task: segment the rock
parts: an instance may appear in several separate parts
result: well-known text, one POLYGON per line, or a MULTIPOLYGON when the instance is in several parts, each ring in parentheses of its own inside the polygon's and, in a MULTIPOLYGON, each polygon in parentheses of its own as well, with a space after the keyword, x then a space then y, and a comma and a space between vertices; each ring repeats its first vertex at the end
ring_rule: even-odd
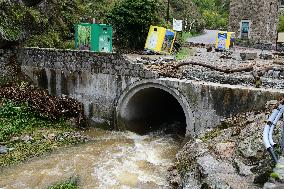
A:
MULTIPOLYGON (((187 172, 181 176, 182 183, 184 183, 183 188, 194 188, 198 189, 202 188, 227 189, 259 189, 269 178, 271 171, 271 160, 262 144, 262 136, 263 126, 267 118, 266 113, 254 112, 250 112, 248 113, 240 114, 231 118, 227 118, 222 122, 229 127, 225 127, 216 131, 210 130, 199 138, 189 142, 183 148, 181 154, 178 155, 178 163, 183 162, 179 166, 188 167, 185 169, 181 170, 187 172), (212 136, 204 140, 205 135, 212 136)), ((278 133, 277 129, 274 134, 278 133)))
POLYGON ((277 104, 278 104, 278 101, 276 100, 270 100, 272 101, 267 101, 266 106, 266 108, 268 108, 277 104))
POLYGON ((0 146, 0 154, 4 154, 8 152, 8 151, 7 147, 3 146, 0 146))
POLYGON ((257 53, 249 52, 243 52, 241 53, 240 54, 240 55, 243 61, 248 60, 255 60, 257 57, 257 53))
POLYGON ((192 173, 186 176, 186 181, 182 184, 182 188, 185 189, 201 189, 201 185, 200 185, 198 180, 194 178, 193 174, 192 173))
POLYGON ((167 174, 168 180, 170 184, 173 188, 179 187, 181 184, 181 179, 177 169, 172 169, 171 171, 170 169, 168 176, 167 174))
POLYGON ((12 141, 17 141, 21 139, 18 137, 13 137, 9 140, 11 141, 14 142, 12 141))
POLYGON ((27 142, 33 140, 33 138, 31 136, 27 135, 24 136, 23 137, 22 135, 21 140, 27 142))
POLYGON ((276 79, 280 77, 280 71, 273 71, 272 76, 275 80, 276 79))
POLYGON ((235 142, 227 142, 225 143, 218 143, 215 147, 215 151, 218 156, 219 154, 219 157, 224 158, 232 158, 235 154, 235 150, 236 146, 235 142))
POLYGON ((52 134, 48 134, 47 137, 49 140, 54 140, 56 136, 54 133, 50 133, 52 134))
POLYGON ((230 163, 223 161, 219 161, 212 156, 211 155, 207 155, 202 157, 197 158, 197 164, 202 180, 203 178, 203 182, 201 188, 227 189, 241 189, 248 188, 252 189, 257 188, 250 183, 252 181, 247 178, 239 175, 238 175, 234 167, 230 163))
POLYGON ((235 162, 235 166, 236 166, 239 173, 239 175, 244 176, 248 176, 253 175, 253 174, 250 169, 253 167, 249 166, 248 166, 244 164, 241 160, 237 159, 235 159, 234 162, 235 162))
POLYGON ((282 77, 284 77, 284 71, 281 71, 279 76, 282 77))
POLYGON ((231 174, 235 173, 235 170, 233 166, 225 162, 220 162, 210 155, 205 155, 207 156, 199 157, 197 159, 197 161, 196 161, 199 168, 199 170, 202 176, 205 177, 209 175, 220 173, 231 174))
POLYGON ((265 189, 283 189, 284 188, 284 184, 276 183, 278 184, 272 183, 265 183, 264 187, 262 188, 265 189))
POLYGON ((260 54, 259 58, 260 56, 260 59, 268 60, 272 60, 273 59, 273 55, 271 54, 260 54))
POLYGON ((258 161, 262 160, 263 156, 266 152, 264 148, 263 147, 262 137, 263 125, 265 124, 265 120, 261 120, 261 121, 250 123, 247 127, 243 128, 240 134, 239 139, 240 140, 238 144, 238 151, 242 157, 250 161, 251 164, 258 164, 258 161))
POLYGON ((213 48, 211 46, 206 48, 207 50, 207 52, 212 52, 213 48))

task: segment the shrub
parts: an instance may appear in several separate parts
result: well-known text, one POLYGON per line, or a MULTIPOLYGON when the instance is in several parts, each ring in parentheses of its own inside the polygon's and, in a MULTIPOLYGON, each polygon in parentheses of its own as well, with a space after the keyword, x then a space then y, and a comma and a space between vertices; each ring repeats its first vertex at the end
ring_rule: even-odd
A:
POLYGON ((279 26, 278 31, 280 32, 284 32, 284 17, 283 13, 282 13, 279 18, 279 26))
POLYGON ((141 48, 144 46, 149 28, 151 24, 154 25, 159 23, 158 14, 158 5, 157 0, 124 0, 120 3, 115 5, 115 6, 110 12, 107 17, 108 21, 113 25, 115 32, 116 39, 120 46, 125 46, 136 49, 141 48))

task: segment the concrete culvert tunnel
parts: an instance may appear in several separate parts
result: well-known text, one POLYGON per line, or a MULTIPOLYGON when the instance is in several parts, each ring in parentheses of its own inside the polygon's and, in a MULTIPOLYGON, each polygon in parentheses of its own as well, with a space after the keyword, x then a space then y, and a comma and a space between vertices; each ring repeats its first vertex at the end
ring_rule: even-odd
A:
POLYGON ((186 118, 182 107, 179 103, 177 99, 172 95, 166 91, 158 88, 151 87, 140 90, 133 95, 128 101, 124 109, 124 114, 123 119, 127 130, 133 131, 139 134, 145 134, 152 131, 161 130, 168 134, 175 134, 180 136, 184 136, 186 132, 186 118))

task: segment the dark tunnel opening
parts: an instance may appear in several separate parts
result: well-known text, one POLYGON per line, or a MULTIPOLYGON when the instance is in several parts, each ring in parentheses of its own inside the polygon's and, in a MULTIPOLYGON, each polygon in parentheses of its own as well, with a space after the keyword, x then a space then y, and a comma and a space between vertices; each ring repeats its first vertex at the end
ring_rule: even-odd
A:
POLYGON ((150 132, 160 130, 168 134, 174 134, 180 136, 184 136, 186 132, 186 118, 182 107, 174 96, 164 90, 156 88, 146 88, 136 93, 129 101, 126 107, 126 125, 127 129, 135 132, 139 134, 146 134, 150 132))

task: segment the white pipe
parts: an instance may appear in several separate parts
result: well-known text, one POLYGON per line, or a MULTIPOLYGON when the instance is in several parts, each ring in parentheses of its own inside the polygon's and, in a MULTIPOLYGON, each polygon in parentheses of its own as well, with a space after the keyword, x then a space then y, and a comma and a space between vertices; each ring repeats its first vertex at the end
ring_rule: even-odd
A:
POLYGON ((274 109, 271 115, 268 120, 263 132, 263 141, 266 148, 267 149, 272 148, 271 143, 270 145, 269 137, 270 127, 274 120, 277 115, 278 115, 279 111, 278 109, 274 109))
POLYGON ((280 144, 281 151, 281 155, 282 155, 284 147, 284 114, 281 115, 283 115, 282 120, 282 124, 281 137, 281 146, 280 144))
POLYGON ((278 159, 273 149, 273 145, 275 145, 275 144, 272 137, 273 131, 275 127, 275 126, 281 117, 282 115, 284 120, 284 114, 283 116, 284 108, 284 104, 280 104, 278 108, 273 110, 272 114, 267 121, 267 123, 265 126, 263 133, 263 141, 266 148, 269 153, 274 161, 277 163, 278 159))
POLYGON ((270 125, 267 124, 267 126, 266 124, 263 132, 263 141, 266 148, 267 149, 271 148, 272 147, 269 141, 269 139, 268 135, 269 137, 270 125))
POLYGON ((273 140, 273 132, 278 121, 279 121, 283 114, 284 110, 284 105, 281 105, 278 107, 279 111, 277 115, 272 123, 271 127, 270 128, 268 138, 269 136, 269 141, 272 147, 276 144, 273 140))
POLYGON ((274 109, 271 115, 267 121, 267 123, 273 123, 274 119, 275 119, 279 112, 279 109, 274 109))

